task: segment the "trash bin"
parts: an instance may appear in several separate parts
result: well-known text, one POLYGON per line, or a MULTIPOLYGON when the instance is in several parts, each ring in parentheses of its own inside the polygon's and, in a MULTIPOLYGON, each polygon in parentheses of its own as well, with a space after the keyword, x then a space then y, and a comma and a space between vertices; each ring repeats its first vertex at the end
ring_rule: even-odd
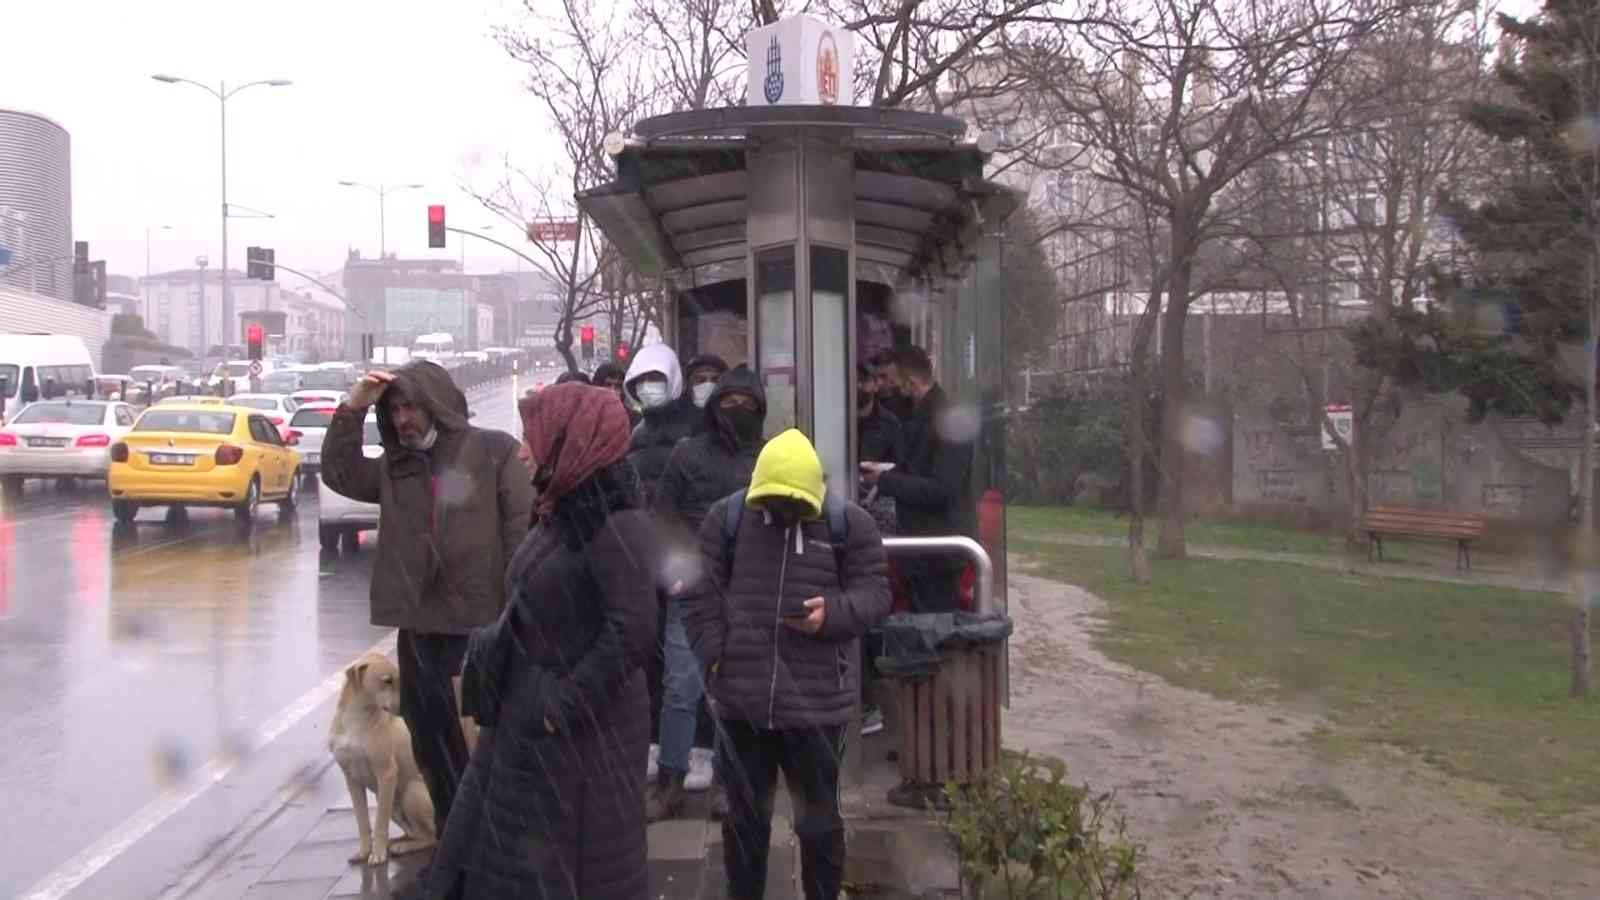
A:
POLYGON ((895 613, 880 626, 884 646, 877 662, 880 675, 895 682, 901 735, 898 764, 901 783, 888 794, 889 803, 923 810, 930 803, 942 805, 945 784, 973 782, 999 763, 1004 645, 1014 626, 1004 614, 955 612, 931 614, 895 613))

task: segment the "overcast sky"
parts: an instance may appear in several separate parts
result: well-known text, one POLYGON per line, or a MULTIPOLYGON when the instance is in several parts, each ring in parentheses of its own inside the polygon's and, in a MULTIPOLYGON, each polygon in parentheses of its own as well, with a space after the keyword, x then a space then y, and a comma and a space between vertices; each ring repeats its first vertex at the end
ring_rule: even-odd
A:
MULTIPOLYGON (((273 246, 282 262, 315 272, 338 269, 350 247, 376 257, 379 240, 378 199, 369 192, 337 186, 339 180, 427 184, 426 189, 395 194, 388 201, 387 246, 403 255, 460 256, 459 235, 447 251, 426 250, 425 205, 444 202, 452 225, 470 228, 495 221, 456 189, 463 179, 489 177, 505 152, 529 162, 541 158, 539 111, 522 89, 522 72, 490 36, 493 24, 517 21, 521 4, 511 0, 59 0, 5 3, 0 25, 7 37, 0 59, 0 106, 44 113, 71 133, 74 239, 90 241, 92 257, 106 259, 111 273, 144 274, 146 226, 171 225, 150 237, 153 270, 189 267, 201 253, 216 267, 220 251, 218 102, 195 86, 159 84, 148 76, 168 73, 209 83, 291 78, 290 87, 248 89, 229 101, 229 201, 273 213, 275 218, 231 221, 230 265, 242 270, 247 245, 273 246)), ((474 272, 515 268, 513 256, 474 241, 466 260, 474 272)), ((497 236, 513 243, 514 232, 502 225, 497 236)))

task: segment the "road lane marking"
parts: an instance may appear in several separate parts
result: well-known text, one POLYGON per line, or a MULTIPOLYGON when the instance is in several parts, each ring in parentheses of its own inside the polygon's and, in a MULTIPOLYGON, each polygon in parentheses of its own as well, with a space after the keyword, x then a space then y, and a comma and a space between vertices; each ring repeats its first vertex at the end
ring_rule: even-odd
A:
MULTIPOLYGON (((342 667, 266 721, 252 736, 249 752, 229 762, 214 757, 192 775, 187 786, 165 791, 128 819, 47 875, 22 896, 21 900, 61 900, 234 771, 242 760, 252 757, 338 693, 345 679, 342 667)), ((395 650, 397 633, 391 632, 368 650, 389 655, 395 650)))

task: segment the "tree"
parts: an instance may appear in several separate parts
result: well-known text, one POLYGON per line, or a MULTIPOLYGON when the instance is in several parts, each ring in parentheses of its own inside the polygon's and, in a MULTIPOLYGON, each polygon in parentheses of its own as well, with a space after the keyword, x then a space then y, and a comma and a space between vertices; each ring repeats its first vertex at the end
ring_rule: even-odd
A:
POLYGON ((532 252, 561 290, 555 345, 570 371, 578 372, 579 364, 572 348, 574 325, 627 299, 609 295, 602 274, 616 265, 620 256, 576 202, 577 193, 610 180, 611 163, 603 148, 606 135, 627 130, 636 120, 650 114, 654 100, 647 77, 649 62, 635 30, 626 24, 626 11, 594 0, 561 0, 556 7, 527 0, 523 24, 499 28, 495 35, 507 53, 528 67, 527 91, 536 99, 552 131, 559 154, 554 165, 530 171, 507 158, 492 187, 463 186, 479 202, 521 231, 533 223, 571 223, 565 233, 529 234, 532 252))
POLYGON ((1029 85, 1052 110, 1055 122, 1093 150, 1092 177, 1120 188, 1138 203, 1158 214, 1166 243, 1159 370, 1162 401, 1160 556, 1178 558, 1186 555, 1183 457, 1186 428, 1185 323, 1198 286, 1207 278, 1203 255, 1225 240, 1250 203, 1243 177, 1265 160, 1335 132, 1357 97, 1325 94, 1324 88, 1349 61, 1359 40, 1394 15, 1394 7, 1357 0, 1167 0, 1151 5, 1109 0, 1091 21, 1037 30, 1009 49, 1032 74, 1029 85))
POLYGON ((1489 142, 1460 115, 1461 107, 1485 95, 1491 46, 1487 16, 1473 6, 1437 2, 1411 8, 1364 37, 1346 68, 1324 90, 1358 97, 1339 132, 1267 161, 1250 175, 1260 205, 1241 235, 1272 298, 1276 318, 1287 320, 1276 346, 1300 381, 1304 420, 1332 435, 1339 451, 1326 457, 1329 492, 1341 476, 1349 503, 1343 528, 1349 542, 1365 540, 1359 526, 1368 504, 1368 472, 1373 451, 1386 432, 1400 383, 1384 369, 1356 365, 1350 339, 1388 332, 1396 316, 1416 312, 1428 291, 1429 274, 1447 248, 1441 194, 1475 195, 1484 190, 1494 171, 1489 142), (1331 401, 1350 404, 1354 427, 1349 441, 1335 428, 1326 408, 1331 401))
POLYGON ((1458 194, 1447 198, 1464 246, 1454 264, 1439 273, 1439 304, 1397 316, 1388 328, 1375 327, 1359 336, 1365 362, 1398 378, 1436 390, 1454 390, 1468 398, 1472 414, 1533 415, 1552 423, 1566 417, 1579 396, 1583 397, 1579 482, 1580 552, 1573 588, 1571 692, 1585 696, 1592 688, 1589 624, 1595 542, 1593 497, 1596 342, 1600 321, 1600 124, 1600 4, 1578 0, 1548 0, 1540 17, 1526 21, 1500 15, 1499 26, 1517 45, 1502 55, 1497 69, 1498 93, 1467 106, 1465 121, 1512 152, 1513 165, 1504 166, 1480 203, 1458 194))

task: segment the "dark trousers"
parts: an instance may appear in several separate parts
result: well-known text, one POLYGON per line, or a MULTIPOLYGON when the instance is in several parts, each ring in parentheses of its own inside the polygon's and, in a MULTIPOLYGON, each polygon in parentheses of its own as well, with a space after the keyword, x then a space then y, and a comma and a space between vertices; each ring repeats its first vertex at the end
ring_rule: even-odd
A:
POLYGON ((961 560, 937 557, 904 560, 901 564, 912 613, 932 613, 953 612, 959 609, 959 585, 963 564, 961 560))
POLYGON ((718 764, 727 793, 729 813, 723 823, 724 862, 730 900, 757 900, 764 897, 777 773, 782 770, 789 790, 794 814, 794 830, 801 846, 801 879, 805 900, 834 900, 840 893, 845 863, 845 834, 839 799, 840 767, 843 755, 844 725, 804 729, 769 730, 742 721, 722 720, 718 764))
POLYGON ((437 833, 443 835, 446 819, 469 759, 451 679, 460 675, 467 646, 467 636, 423 633, 400 628, 397 641, 401 712, 409 730, 414 754, 434 807, 437 833))

